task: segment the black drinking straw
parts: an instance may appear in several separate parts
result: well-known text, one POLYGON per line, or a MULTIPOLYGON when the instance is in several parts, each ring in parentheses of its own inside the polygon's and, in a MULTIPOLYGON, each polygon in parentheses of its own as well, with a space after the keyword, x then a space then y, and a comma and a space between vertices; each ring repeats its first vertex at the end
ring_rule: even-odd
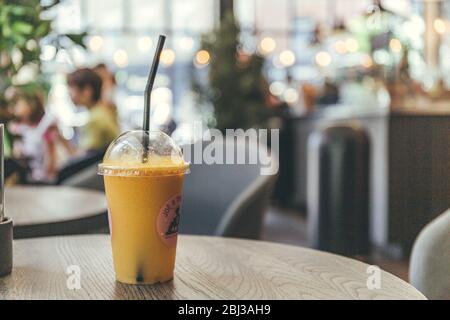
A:
POLYGON ((144 97, 145 101, 144 106, 143 129, 143 141, 144 145, 143 156, 142 162, 147 162, 148 147, 149 141, 150 119, 151 97, 151 93, 153 88, 154 82, 159 64, 161 52, 162 52, 166 37, 164 35, 160 35, 158 41, 155 54, 153 60, 145 90, 144 97))
POLYGON ((153 61, 148 78, 145 90, 145 103, 144 108, 143 131, 149 131, 150 127, 150 114, 151 94, 153 87, 155 78, 159 64, 161 52, 162 52, 166 37, 164 35, 160 35, 159 37, 157 46, 153 61))

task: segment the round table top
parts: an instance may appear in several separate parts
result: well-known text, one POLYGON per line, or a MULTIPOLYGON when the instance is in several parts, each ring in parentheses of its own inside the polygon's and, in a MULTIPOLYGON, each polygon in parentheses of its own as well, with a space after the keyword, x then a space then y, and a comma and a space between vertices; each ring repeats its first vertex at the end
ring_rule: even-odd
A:
POLYGON ((369 290, 366 284, 370 275, 367 271, 368 265, 345 257, 309 249, 266 242, 198 236, 179 236, 176 267, 174 281, 150 286, 125 285, 115 281, 111 255, 110 238, 104 234, 95 236, 76 236, 19 240, 14 242, 14 269, 12 274, 0 279, 0 300, 5 299, 426 299, 423 295, 406 282, 386 272, 380 271, 381 288, 369 290), (80 289, 67 285, 79 282, 73 278, 79 272, 80 289))
POLYGON ((14 186, 5 189, 5 215, 12 218, 15 229, 15 238, 46 236, 69 233, 73 231, 75 233, 82 233, 85 228, 87 230, 94 225, 101 225, 105 224, 105 214, 107 210, 107 204, 105 195, 100 191, 63 186, 14 186))

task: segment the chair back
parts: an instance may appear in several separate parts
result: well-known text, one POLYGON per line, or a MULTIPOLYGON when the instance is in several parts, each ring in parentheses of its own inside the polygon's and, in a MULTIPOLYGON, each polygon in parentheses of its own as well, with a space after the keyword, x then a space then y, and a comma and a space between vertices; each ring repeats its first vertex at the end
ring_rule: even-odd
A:
POLYGON ((102 160, 106 150, 100 151, 90 151, 83 155, 75 158, 70 161, 62 168, 58 174, 57 184, 62 184, 63 181, 77 174, 83 170, 97 164, 102 160))
MULTIPOLYGON (((268 206, 272 191, 277 175, 261 175, 262 163, 244 164, 209 164, 194 158, 190 166, 191 173, 186 176, 184 190, 180 228, 181 233, 258 239, 260 235, 264 214, 268 206)), ((226 160, 226 154, 233 150, 235 160, 238 154, 243 154, 250 158, 250 154, 259 154, 256 152, 267 152, 266 147, 253 142, 243 143, 238 140, 226 138, 223 142, 199 142, 183 148, 184 154, 188 150, 190 155, 195 155, 196 149, 205 151, 215 143, 216 152, 221 152, 226 160)), ((276 161, 274 156, 270 156, 271 161, 276 161)))
POLYGON ((437 300, 438 299, 450 299, 450 211, 449 209, 431 222, 421 231, 414 244, 410 260, 410 269, 409 276, 411 284, 425 295, 429 299, 437 300))
POLYGON ((62 185, 70 186, 74 187, 92 189, 98 190, 104 192, 104 186, 103 177, 98 174, 98 166, 99 162, 86 168, 82 169, 76 173, 75 173, 61 182, 62 185))

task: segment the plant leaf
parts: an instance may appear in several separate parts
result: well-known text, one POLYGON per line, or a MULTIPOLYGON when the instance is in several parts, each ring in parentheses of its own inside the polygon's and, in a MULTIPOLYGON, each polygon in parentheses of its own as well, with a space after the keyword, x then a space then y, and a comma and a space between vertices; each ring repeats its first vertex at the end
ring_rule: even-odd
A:
POLYGON ((45 36, 50 32, 51 28, 51 22, 47 20, 43 20, 40 25, 36 28, 35 33, 36 37, 38 37, 40 38, 45 36))
POLYGON ((24 34, 27 35, 31 34, 33 30, 33 26, 30 24, 25 22, 19 21, 12 23, 12 30, 16 33, 24 34))
POLYGON ((71 40, 74 43, 84 48, 86 48, 86 46, 83 41, 87 34, 88 33, 84 32, 80 34, 67 34, 63 35, 65 36, 71 40))

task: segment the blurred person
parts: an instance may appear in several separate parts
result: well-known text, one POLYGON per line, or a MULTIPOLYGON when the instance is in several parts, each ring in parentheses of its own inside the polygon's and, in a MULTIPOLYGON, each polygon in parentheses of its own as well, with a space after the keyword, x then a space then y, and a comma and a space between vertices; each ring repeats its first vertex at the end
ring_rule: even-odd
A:
POLYGON ((78 106, 85 106, 89 111, 89 119, 87 123, 82 129, 81 133, 80 146, 81 150, 85 152, 103 152, 112 141, 116 138, 119 133, 119 127, 117 117, 117 113, 106 103, 102 99, 102 80, 98 74, 92 70, 87 68, 83 68, 75 71, 67 76, 67 80, 69 88, 69 94, 74 104, 78 106))
POLYGON ((117 110, 115 100, 116 88, 117 86, 114 75, 104 63, 101 63, 96 66, 93 69, 102 80, 101 102, 105 104, 116 112, 117 110))
MULTIPOLYGON (((13 185, 19 182, 24 182, 26 178, 26 171, 24 166, 20 165, 19 161, 12 157, 12 137, 9 131, 9 124, 13 119, 13 115, 6 101, 2 101, 4 102, 0 102, 0 123, 4 124, 4 134, 3 138, 4 150, 4 173, 5 185, 13 185)), ((12 99, 12 96, 8 95, 11 90, 7 89, 4 94, 7 99, 12 99)))
POLYGON ((331 81, 330 79, 326 79, 324 83, 321 95, 318 96, 317 101, 316 101, 319 106, 324 106, 337 104, 339 101, 339 89, 336 84, 331 81))
POLYGON ((60 134, 54 117, 45 111, 42 99, 38 94, 28 94, 17 92, 13 98, 12 103, 12 113, 14 117, 8 126, 9 131, 18 138, 14 141, 12 153, 14 158, 27 167, 30 172, 26 182, 52 182, 56 177, 58 169, 58 162, 56 149, 56 145, 59 141, 71 154, 73 150, 68 142, 60 134))
POLYGON ((316 87, 312 84, 310 83, 304 82, 300 84, 300 88, 299 90, 301 94, 303 104, 306 112, 312 112, 315 110, 316 102, 318 95, 318 91, 316 87))

